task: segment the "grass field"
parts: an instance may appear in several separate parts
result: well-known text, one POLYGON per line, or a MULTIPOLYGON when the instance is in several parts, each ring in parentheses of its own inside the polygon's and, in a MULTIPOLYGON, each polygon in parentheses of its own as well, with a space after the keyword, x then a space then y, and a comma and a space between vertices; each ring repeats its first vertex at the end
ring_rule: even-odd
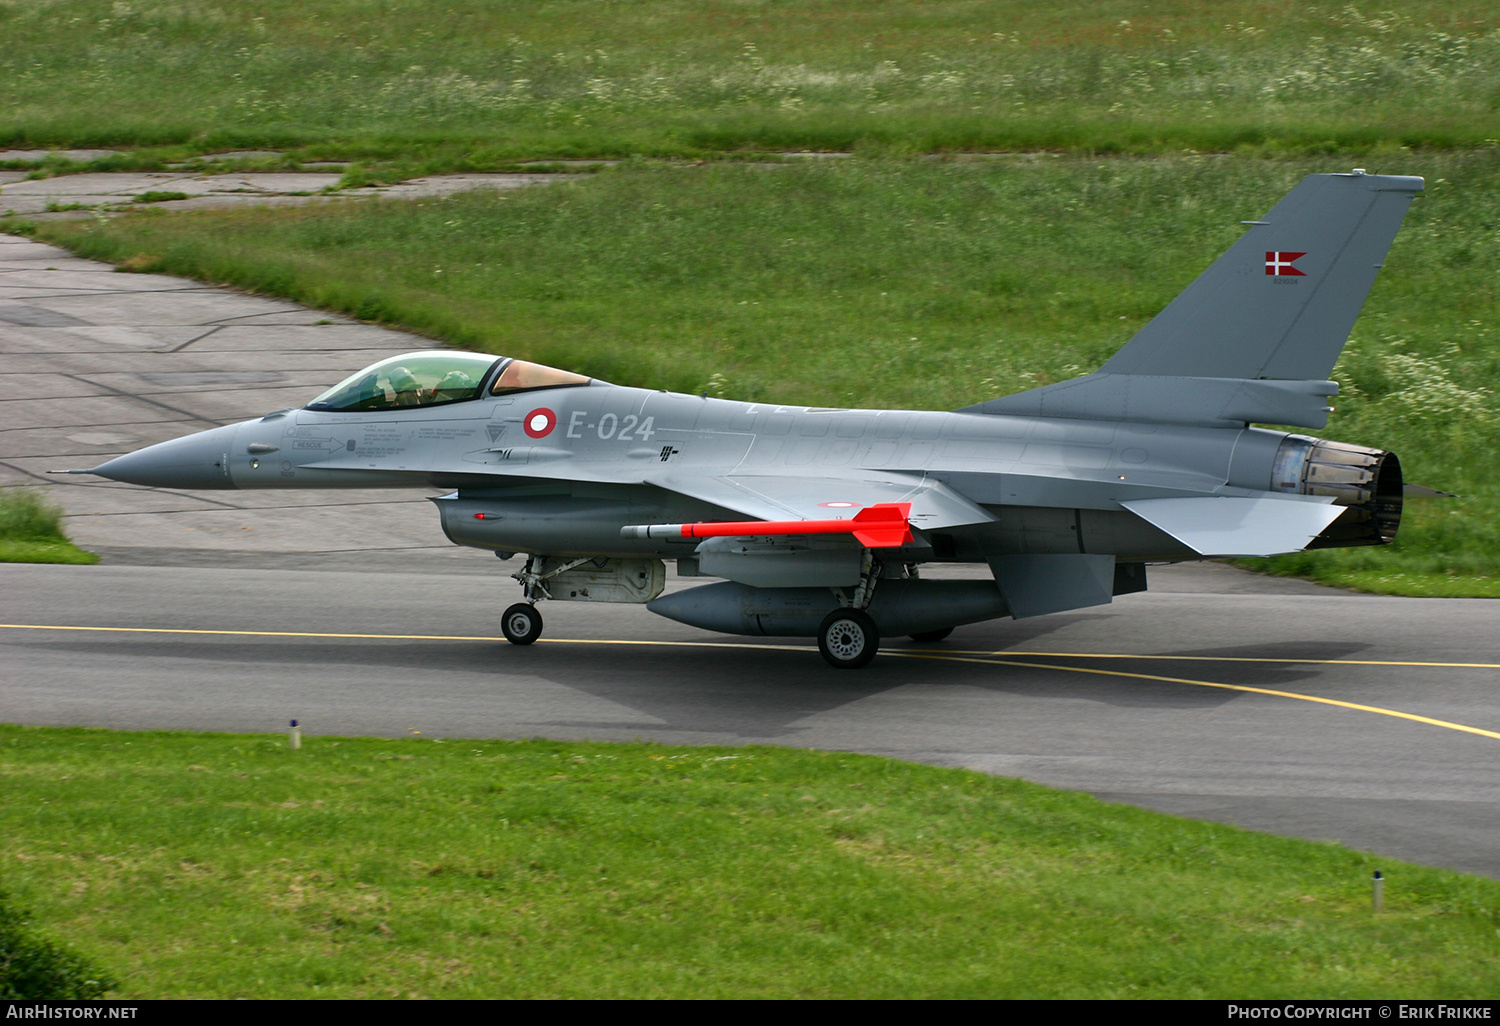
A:
POLYGON ((275 737, 0 727, 0 765, 8 797, 0 808, 0 882, 37 911, 37 923, 121 980, 115 997, 657 997, 1492 998, 1500 981, 1496 927, 1500 882, 1152 813, 1014 781, 863 756, 758 748, 689 748, 544 742, 311 739, 296 753, 275 737), (1385 913, 1370 913, 1370 875, 1379 866, 1388 880, 1385 913))
MULTIPOLYGON (((1177 158, 952 161, 871 159, 760 166, 630 164, 574 182, 509 194, 477 193, 443 200, 50 222, 33 227, 39 235, 89 256, 246 287, 409 327, 459 345, 540 360, 625 384, 815 405, 949 409, 1093 370, 1207 265, 1308 171, 1338 169, 1350 161, 1177 158)), ((1429 191, 1413 206, 1335 375, 1345 387, 1325 436, 1398 451, 1408 479, 1461 494, 1459 499, 1413 501, 1396 546, 1311 553, 1271 561, 1271 568, 1368 590, 1405 594, 1500 595, 1500 455, 1496 451, 1500 253, 1500 149, 1463 154, 1402 155, 1373 169, 1427 176, 1429 191)))
POLYGON ((23 488, 0 488, 0 562, 92 564, 98 562, 98 555, 77 548, 67 539, 61 527, 62 510, 50 504, 35 491, 23 488))
POLYGON ((296 157, 392 160, 430 170, 474 168, 545 156, 684 156, 726 151, 871 148, 902 151, 1054 149, 1090 153, 1169 153, 1183 150, 1318 153, 1373 147, 1469 148, 1500 136, 1500 25, 1493 4, 1456 0, 1387 7, 1279 0, 1246 7, 1187 0, 1049 5, 1007 0, 799 0, 443 0, 263 0, 251 6, 229 0, 0 1, 0 146, 111 146, 157 148, 134 158, 146 164, 218 149, 289 146, 296 157))

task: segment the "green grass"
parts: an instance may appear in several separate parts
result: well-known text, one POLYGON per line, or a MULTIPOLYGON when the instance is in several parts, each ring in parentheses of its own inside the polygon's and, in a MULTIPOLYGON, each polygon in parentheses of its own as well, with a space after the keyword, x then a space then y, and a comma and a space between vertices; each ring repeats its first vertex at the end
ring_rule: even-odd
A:
POLYGON ((136 203, 148 204, 184 200, 190 198, 188 193, 177 191, 148 191, 133 197, 136 203))
POLYGON ((8 895, 0 890, 0 1000, 99 1000, 114 987, 116 982, 69 948, 33 930, 28 911, 16 907, 8 895))
POLYGON ((760 748, 701 748, 544 742, 311 739, 296 753, 275 737, 0 727, 0 769, 7 781, 0 840, 6 886, 37 911, 38 922, 118 977, 117 997, 986 997, 1491 998, 1500 982, 1496 932, 1500 882, 1176 818, 1010 780, 861 756, 760 748), (1385 913, 1370 913, 1369 878, 1377 866, 1388 878, 1385 913))
MULTIPOLYGON (((365 318, 407 326, 458 345, 536 359, 626 384, 789 403, 949 409, 1093 370, 1240 235, 1240 221, 1262 215, 1306 172, 1342 168, 1350 161, 1177 158, 962 161, 865 159, 790 165, 677 167, 638 162, 570 183, 506 194, 480 193, 424 202, 349 203, 297 209, 141 215, 102 222, 53 222, 32 227, 41 238, 139 270, 184 274, 280 295, 365 318)), ((1494 595, 1500 576, 1500 456, 1493 443, 1500 412, 1492 385, 1500 376, 1500 254, 1493 242, 1500 202, 1500 149, 1459 154, 1390 156, 1362 162, 1374 170, 1425 175, 1430 188, 1411 210, 1335 375, 1345 387, 1324 436, 1397 451, 1408 480, 1459 493, 1459 499, 1412 501, 1395 546, 1310 553, 1273 560, 1268 567, 1336 584, 1406 594, 1494 595)))
POLYGON ((219 149, 289 147, 298 159, 394 160, 454 171, 535 156, 697 155, 728 151, 891 149, 897 152, 1048 149, 1090 153, 1207 151, 1326 152, 1384 144, 1438 149, 1476 145, 1500 136, 1500 37, 1492 5, 1468 0, 1436 0, 1391 11, 1338 1, 1232 7, 1189 0, 1048 5, 1009 0, 929 0, 925 3, 858 0, 519 0, 501 5, 483 0, 266 0, 250 6, 230 0, 128 0, 105 6, 91 0, 0 1, 0 146, 123 146, 191 154, 219 149))
POLYGON ((66 537, 61 528, 62 509, 48 502, 34 490, 22 488, 0 488, 0 562, 93 564, 99 561, 98 555, 77 548, 66 537))

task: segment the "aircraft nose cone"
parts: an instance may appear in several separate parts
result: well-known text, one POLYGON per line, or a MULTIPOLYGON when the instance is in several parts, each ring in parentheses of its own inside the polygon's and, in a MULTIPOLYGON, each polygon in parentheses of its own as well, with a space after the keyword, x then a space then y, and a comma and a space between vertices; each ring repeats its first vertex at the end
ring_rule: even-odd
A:
POLYGON ((227 473, 226 460, 237 425, 230 425, 157 444, 109 461, 89 472, 114 480, 143 486, 182 489, 230 489, 235 487, 227 473))

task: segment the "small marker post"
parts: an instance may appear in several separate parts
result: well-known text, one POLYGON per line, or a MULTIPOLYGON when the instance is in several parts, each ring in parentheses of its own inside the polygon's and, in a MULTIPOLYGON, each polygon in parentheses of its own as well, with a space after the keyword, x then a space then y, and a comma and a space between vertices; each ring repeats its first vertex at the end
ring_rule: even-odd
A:
POLYGON ((1377 869, 1374 872, 1372 882, 1372 905, 1374 913, 1379 913, 1383 911, 1383 887, 1384 881, 1381 871, 1377 869))
POLYGON ((301 729, 296 719, 292 719, 290 722, 289 743, 290 750, 300 750, 301 746, 301 729))

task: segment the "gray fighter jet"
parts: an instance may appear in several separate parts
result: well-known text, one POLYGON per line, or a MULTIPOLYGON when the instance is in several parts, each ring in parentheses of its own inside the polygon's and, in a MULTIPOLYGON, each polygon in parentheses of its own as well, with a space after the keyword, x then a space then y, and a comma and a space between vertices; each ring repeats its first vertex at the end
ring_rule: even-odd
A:
POLYGON ((306 405, 152 446, 80 473, 173 489, 431 487, 453 490, 434 500, 452 542, 527 558, 515 577, 525 599, 504 611, 500 627, 511 643, 528 645, 541 635, 540 599, 643 603, 653 612, 694 626, 736 634, 816 637, 823 656, 837 668, 868 664, 884 635, 938 641, 960 625, 1008 615, 1019 618, 1103 604, 1146 588, 1148 563, 1388 543, 1396 533, 1404 500, 1401 467, 1393 453, 1252 426, 1257 423, 1323 428, 1338 387, 1328 376, 1422 179, 1355 172, 1308 176, 1230 249, 1095 373, 951 412, 810 408, 730 401, 617 385, 516 359, 445 350, 404 354, 359 371, 306 405), (942 562, 988 563, 994 580, 924 580, 919 567, 942 562), (662 597, 667 559, 681 576, 723 579, 662 597))

